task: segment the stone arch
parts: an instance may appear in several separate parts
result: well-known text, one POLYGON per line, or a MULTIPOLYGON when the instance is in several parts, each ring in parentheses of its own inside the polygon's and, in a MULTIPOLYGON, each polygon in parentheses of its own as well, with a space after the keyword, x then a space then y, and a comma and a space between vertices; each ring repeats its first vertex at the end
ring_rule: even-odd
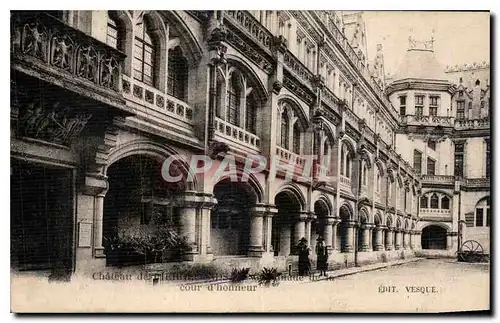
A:
POLYGON ((238 183, 240 183, 247 193, 251 195, 255 201, 255 203, 261 203, 264 195, 264 191, 261 184, 253 174, 249 174, 244 172, 244 165, 237 164, 234 172, 226 173, 224 175, 217 179, 213 186, 214 186, 223 181, 231 180, 232 178, 236 177, 238 183), (242 176, 246 176, 244 180, 243 180, 242 176))
POLYGON ((446 230, 447 233, 451 232, 451 229, 449 225, 445 223, 439 222, 431 222, 433 223, 428 223, 423 225, 421 229, 422 230, 430 226, 438 226, 446 230))
POLYGON ((375 165, 375 166, 378 170, 379 171, 381 176, 384 177, 386 173, 385 167, 383 163, 380 159, 376 158, 375 165))
POLYGON ((184 20, 178 13, 177 11, 163 10, 159 11, 159 15, 169 24, 169 28, 174 28, 180 35, 183 40, 180 44, 183 53, 188 57, 188 61, 190 65, 194 65, 198 63, 202 58, 203 52, 202 48, 192 31, 192 30, 184 20))
MULTIPOLYGON (((126 157, 133 155, 144 155, 152 158, 156 160, 160 163, 162 163, 170 157, 174 158, 176 167, 180 168, 180 170, 184 175, 189 177, 193 181, 186 181, 188 191, 189 190, 195 190, 196 186, 196 178, 193 173, 190 172, 190 168, 188 163, 183 156, 178 153, 175 149, 149 140, 135 140, 126 144, 118 146, 110 151, 108 157, 107 164, 104 168, 103 174, 106 175, 109 167, 116 162, 126 157)), ((172 176, 176 176, 173 173, 172 176)))
POLYGON ((333 211, 333 206, 330 200, 325 194, 322 194, 315 200, 313 205, 316 205, 316 203, 321 203, 328 212, 329 215, 332 216, 334 212, 333 211))
POLYGON ((278 106, 281 107, 285 105, 292 109, 294 113, 294 115, 298 118, 297 120, 303 131, 307 130, 309 126, 309 120, 308 115, 304 110, 301 104, 295 98, 290 95, 286 94, 284 94, 279 96, 278 102, 278 106))
POLYGON ((370 221, 370 213, 366 207, 362 207, 359 212, 359 222, 362 223, 369 223, 370 221))
POLYGON ((300 205, 301 211, 305 211, 306 207, 306 200, 304 195, 300 189, 296 184, 292 183, 289 183, 284 185, 279 189, 278 189, 274 197, 275 198, 281 193, 286 193, 290 196, 294 198, 298 203, 300 205))
POLYGON ((437 223, 431 223, 423 227, 422 230, 421 243, 422 249, 447 249, 448 245, 447 244, 447 236, 449 232, 449 228, 445 225, 441 223, 435 222, 437 223))
POLYGON ((348 220, 350 221, 352 220, 354 215, 354 211, 352 207, 349 203, 344 202, 340 207, 339 210, 339 217, 343 218, 342 217, 342 214, 345 214, 346 216, 343 220, 342 218, 343 221, 347 219, 347 217, 348 215, 348 220))
POLYGON ((391 214, 387 214, 386 217, 386 226, 390 228, 393 228, 394 227, 394 223, 393 216, 391 214))
POLYGON ((124 62, 123 73, 129 76, 132 76, 132 68, 133 46, 133 38, 134 40, 133 29, 134 27, 133 18, 128 11, 124 10, 110 10, 107 15, 117 23, 118 31, 118 35, 119 40, 117 45, 119 50, 123 51, 127 55, 124 62))
POLYGON ((227 64, 229 68, 227 78, 230 78, 231 73, 236 69, 252 84, 252 88, 256 93, 255 97, 257 98, 260 104, 258 105, 262 106, 268 101, 269 95, 267 88, 263 83, 260 77, 256 74, 254 69, 247 63, 238 57, 234 55, 228 54, 226 56, 227 64))
POLYGON ((383 219, 382 215, 380 211, 379 211, 375 214, 374 219, 374 224, 377 226, 382 226, 383 224, 383 219))

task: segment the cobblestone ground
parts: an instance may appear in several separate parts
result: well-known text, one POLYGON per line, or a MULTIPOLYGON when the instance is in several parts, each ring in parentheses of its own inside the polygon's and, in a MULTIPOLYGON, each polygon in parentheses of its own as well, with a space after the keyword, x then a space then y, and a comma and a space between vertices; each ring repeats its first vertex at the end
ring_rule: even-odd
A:
POLYGON ((489 265, 460 263, 450 259, 424 260, 367 272, 360 273, 323 281, 282 281, 279 286, 266 288, 258 286, 255 281, 237 285, 227 284, 209 285, 205 284, 195 285, 161 284, 154 286, 149 282, 135 280, 125 281, 97 281, 89 279, 74 279, 68 284, 47 284, 46 279, 13 279, 12 284, 12 306, 14 311, 54 311, 157 312, 301 312, 433 312, 475 310, 489 310, 489 265))

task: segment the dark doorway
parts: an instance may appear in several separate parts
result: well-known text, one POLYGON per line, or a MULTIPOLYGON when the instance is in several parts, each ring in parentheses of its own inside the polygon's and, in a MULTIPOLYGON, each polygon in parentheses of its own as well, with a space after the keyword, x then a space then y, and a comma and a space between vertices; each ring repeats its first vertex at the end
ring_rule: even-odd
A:
POLYGON ((288 256, 296 251, 296 246, 299 242, 294 239, 295 234, 293 225, 297 220, 293 218, 300 212, 301 208, 300 202, 297 199, 292 193, 285 191, 276 195, 275 200, 275 204, 278 209, 278 213, 272 220, 272 243, 275 256, 288 256))
POLYGON ((432 225, 427 227, 422 230, 422 242, 421 240, 422 249, 446 249, 446 237, 447 233, 445 229, 440 226, 432 225))
POLYGON ((71 170, 53 167, 42 166, 38 164, 24 162, 11 158, 11 267, 17 270, 44 270, 63 269, 70 271, 73 267, 72 257, 74 228, 73 223, 73 195, 72 184, 73 178, 71 170))

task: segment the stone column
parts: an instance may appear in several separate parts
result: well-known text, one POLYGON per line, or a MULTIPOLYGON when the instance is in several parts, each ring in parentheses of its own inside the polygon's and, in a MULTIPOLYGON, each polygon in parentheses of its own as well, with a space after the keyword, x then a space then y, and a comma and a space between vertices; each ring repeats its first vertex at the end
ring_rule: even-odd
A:
POLYGON ((449 233, 448 232, 446 239, 446 249, 449 250, 451 249, 453 245, 452 242, 452 235, 449 233))
POLYGON ((415 237, 413 229, 412 231, 410 231, 409 235, 410 245, 410 249, 415 249, 415 237))
POLYGON ((371 226, 367 224, 362 226, 362 243, 360 247, 360 250, 366 252, 364 251, 369 251, 370 230, 371 226))
POLYGON ((423 249, 422 248, 421 243, 421 231, 415 231, 415 245, 417 250, 423 249))
POLYGON ((262 257, 264 250, 263 242, 264 224, 264 215, 266 211, 265 207, 259 206, 255 206, 249 210, 250 216, 251 216, 250 223, 250 230, 248 252, 248 257, 262 257))
POLYGON ((350 222, 345 223, 346 229, 346 237, 344 241, 344 245, 342 247, 342 252, 350 252, 354 251, 354 247, 353 243, 355 224, 357 224, 353 221, 348 221, 350 222))
POLYGON ((94 225, 94 257, 98 258, 105 257, 103 243, 103 221, 104 199, 105 195, 107 191, 105 191, 95 196, 95 202, 94 225))
POLYGON ((197 248, 196 243, 196 217, 197 209, 195 204, 187 204, 181 208, 179 212, 180 218, 180 232, 181 236, 185 237, 187 242, 193 249, 194 252, 197 248))
POLYGON ((334 244, 334 239, 333 241, 334 235, 334 229, 333 224, 334 226, 335 221, 333 217, 327 217, 325 220, 325 224, 324 237, 326 246, 328 251, 329 251, 333 250, 334 244))
POLYGON ((395 230, 395 250, 397 250, 401 249, 401 230, 399 229, 398 228, 396 232, 395 230))
POLYGON ((383 232, 383 227, 379 226, 376 226, 374 229, 375 238, 376 242, 375 246, 373 246, 373 250, 378 251, 384 250, 383 240, 383 236, 384 230, 383 232))
POLYGON ((408 249, 408 233, 407 231, 403 231, 402 238, 403 236, 403 249, 408 249))
POLYGON ((394 243, 393 242, 394 236, 394 232, 393 228, 388 228, 388 232, 386 242, 386 250, 393 250, 394 243))
POLYGON ((301 238, 306 238, 305 233, 305 223, 308 218, 308 214, 306 213, 300 213, 296 215, 296 219, 297 221, 295 224, 294 231, 294 237, 293 246, 295 247, 299 242, 301 238))
POLYGON ((339 246, 337 242, 338 238, 337 233, 337 228, 340 222, 341 221, 337 218, 333 218, 332 229, 332 241, 331 243, 332 251, 338 250, 340 246, 339 246))
POLYGON ((265 252, 272 252, 271 248, 272 244, 272 220, 273 216, 277 213, 277 209, 273 207, 269 207, 271 208, 268 208, 264 215, 264 231, 263 244, 265 252))

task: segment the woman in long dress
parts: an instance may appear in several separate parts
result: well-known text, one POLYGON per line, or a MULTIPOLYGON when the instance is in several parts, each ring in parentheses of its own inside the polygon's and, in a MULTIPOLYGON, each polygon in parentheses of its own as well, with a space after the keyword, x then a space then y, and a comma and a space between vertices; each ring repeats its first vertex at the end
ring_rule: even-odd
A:
POLYGON ((328 251, 324 241, 323 237, 319 236, 317 240, 316 249, 315 251, 317 256, 317 268, 320 272, 320 276, 324 275, 325 276, 326 276, 326 272, 328 268, 328 251))
POLYGON ((299 260, 299 265, 298 263, 299 271, 299 276, 304 276, 309 275, 310 270, 309 249, 307 245, 307 240, 303 237, 299 242, 298 246, 299 260))

